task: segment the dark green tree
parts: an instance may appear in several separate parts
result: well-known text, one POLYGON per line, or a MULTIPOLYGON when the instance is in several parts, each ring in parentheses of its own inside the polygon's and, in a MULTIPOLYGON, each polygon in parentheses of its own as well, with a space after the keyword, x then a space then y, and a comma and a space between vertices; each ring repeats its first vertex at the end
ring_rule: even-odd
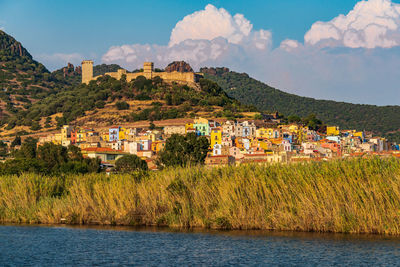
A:
POLYGON ((118 101, 117 103, 116 101, 116 106, 118 110, 125 110, 129 109, 130 106, 127 102, 123 101, 118 101))
POLYGON ((25 159, 32 159, 36 158, 37 146, 37 139, 31 138, 33 137, 28 137, 22 144, 19 150, 17 152, 16 150, 15 156, 16 158, 25 159))
POLYGON ((186 166, 192 164, 203 164, 208 152, 209 146, 209 140, 205 137, 197 137, 194 133, 190 133, 185 136, 176 134, 174 134, 169 138, 167 139, 166 144, 164 150, 159 153, 159 157, 157 163, 160 167, 167 166, 186 166))
POLYGON ((116 170, 120 172, 130 172, 140 170, 148 170, 148 167, 146 162, 136 155, 125 155, 117 160, 115 163, 116 166, 116 170))
POLYGON ((52 143, 45 143, 44 145, 40 146, 39 147, 37 151, 37 156, 39 160, 43 161, 48 171, 57 171, 61 165, 67 162, 68 161, 68 157, 67 148, 64 147, 60 145, 56 145, 52 143))
POLYGON ((12 140, 11 147, 13 147, 21 145, 21 138, 18 134, 13 141, 12 140))

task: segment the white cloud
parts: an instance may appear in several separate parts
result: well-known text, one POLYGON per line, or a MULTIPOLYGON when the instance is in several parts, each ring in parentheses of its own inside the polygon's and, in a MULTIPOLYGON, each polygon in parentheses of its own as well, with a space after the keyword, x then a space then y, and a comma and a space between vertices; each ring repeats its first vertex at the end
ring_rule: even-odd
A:
POLYGON ((34 55, 34 58, 40 62, 41 62, 47 67, 51 70, 54 70, 61 67, 61 66, 65 66, 68 64, 66 63, 71 63, 75 65, 80 65, 82 61, 85 57, 78 53, 72 53, 68 54, 62 53, 55 53, 53 54, 44 54, 34 55))
POLYGON ((287 40, 282 41, 280 45, 280 48, 287 51, 291 51, 300 47, 301 45, 298 41, 289 39, 285 39, 287 40))
POLYGON ((399 104, 400 94, 398 88, 400 77, 396 71, 400 68, 400 46, 400 5, 392 3, 388 0, 360 1, 348 15, 341 15, 329 22, 316 22, 305 35, 305 44, 289 39, 284 40, 278 48, 271 49, 272 35, 270 31, 264 30, 254 31, 251 23, 241 14, 232 15, 224 9, 209 5, 203 10, 190 14, 177 23, 171 34, 169 45, 141 44, 133 44, 111 47, 102 58, 103 63, 116 63, 130 70, 142 67, 143 61, 153 61, 156 67, 163 67, 175 60, 185 60, 196 70, 204 66, 224 66, 236 71, 249 73, 249 75, 283 90, 291 93, 323 99, 331 99, 361 103, 384 104, 399 104))
POLYGON ((341 15, 328 22, 317 22, 313 24, 311 28, 306 34, 304 38, 306 44, 322 46, 343 46, 353 48, 375 48, 377 47, 388 48, 400 45, 400 4, 393 3, 389 0, 370 0, 358 2, 353 9, 346 15, 341 15))
POLYGON ((205 8, 205 9, 186 16, 180 21, 176 25, 172 31, 170 38, 169 47, 178 44, 183 41, 189 39, 197 40, 201 39, 210 40, 220 37, 227 39, 231 43, 238 44, 250 36, 253 26, 242 14, 237 14, 233 16, 223 8, 219 9, 209 3, 205 8))
POLYGON ((169 46, 133 44, 131 45, 113 46, 102 56, 102 61, 106 63, 116 63, 129 69, 134 69, 142 66, 143 61, 150 60, 155 62, 155 64, 162 67, 175 60, 183 60, 188 61, 195 69, 207 64, 211 64, 217 61, 222 61, 235 54, 237 58, 242 58, 248 53, 252 53, 256 51, 267 51, 271 47, 272 41, 272 35, 270 31, 261 29, 257 31, 252 30, 254 26, 241 14, 235 14, 233 17, 229 12, 222 8, 217 8, 209 3, 204 10, 195 12, 185 17, 177 23, 171 33, 169 46))

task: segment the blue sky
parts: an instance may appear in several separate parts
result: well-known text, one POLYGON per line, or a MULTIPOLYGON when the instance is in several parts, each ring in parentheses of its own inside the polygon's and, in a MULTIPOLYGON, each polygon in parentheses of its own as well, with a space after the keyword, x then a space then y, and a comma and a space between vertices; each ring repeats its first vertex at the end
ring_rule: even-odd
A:
POLYGON ((380 0, 359 1, 349 0, 289 0, 241 1, 237 0, 215 1, 158 1, 154 0, 134 1, 71 0, 67 1, 33 0, 0 0, 0 27, 23 43, 35 58, 52 70, 63 66, 69 61, 77 65, 83 59, 94 59, 96 63, 117 63, 128 69, 135 69, 145 60, 155 61, 156 66, 163 67, 171 60, 186 59, 195 69, 204 66, 227 66, 234 70, 246 72, 256 78, 288 92, 325 99, 384 105, 389 104, 399 105, 400 94, 397 86, 400 82, 398 75, 400 56, 400 1, 380 0), (337 19, 342 14, 344 20, 337 19))
POLYGON ((316 20, 329 20, 338 14, 346 12, 352 8, 357 1, 351 0, 291 0, 287 1, 275 0, 246 1, 240 0, 210 1, 186 1, 182 0, 174 1, 151 0, 141 1, 70 0, 66 1, 42 0, 0 0, 0 26, 20 41, 33 53, 69 53, 73 52, 102 54, 112 45, 131 43, 154 43, 162 45, 168 43, 171 30, 180 19, 187 15, 203 8, 210 3, 219 8, 222 7, 231 13, 242 13, 252 22, 255 28, 269 29, 274 33, 274 45, 279 45, 280 41, 288 38, 302 41, 305 33, 316 20))

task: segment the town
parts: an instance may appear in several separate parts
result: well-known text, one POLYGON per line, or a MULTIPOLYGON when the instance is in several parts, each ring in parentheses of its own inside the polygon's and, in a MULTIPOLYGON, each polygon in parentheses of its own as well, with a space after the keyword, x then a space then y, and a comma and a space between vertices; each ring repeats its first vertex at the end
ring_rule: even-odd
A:
POLYGON ((316 131, 300 124, 281 124, 276 114, 268 115, 264 120, 233 120, 198 118, 192 119, 178 119, 161 121, 153 123, 137 123, 131 126, 114 126, 99 130, 64 125, 59 133, 54 133, 39 137, 38 146, 49 142, 64 146, 74 145, 80 148, 84 157, 93 158, 100 158, 103 166, 112 168, 116 160, 128 154, 134 154, 146 161, 150 170, 157 170, 155 161, 159 152, 164 148, 167 139, 174 134, 185 135, 189 133, 194 133, 198 136, 205 136, 210 142, 209 152, 205 160, 205 166, 238 165, 248 163, 283 163, 305 161, 316 161, 368 155, 398 155, 399 146, 389 142, 384 138, 373 136, 362 131, 348 130, 342 130, 335 126, 327 126, 324 132, 316 131))

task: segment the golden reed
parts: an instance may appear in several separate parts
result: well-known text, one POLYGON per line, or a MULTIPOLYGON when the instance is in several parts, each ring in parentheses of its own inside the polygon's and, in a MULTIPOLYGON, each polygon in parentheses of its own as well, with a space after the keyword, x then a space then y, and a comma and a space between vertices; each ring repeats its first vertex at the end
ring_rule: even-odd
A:
POLYGON ((328 232, 361 233, 400 234, 400 160, 393 158, 369 158, 282 165, 247 165, 209 169, 202 167, 172 168, 157 172, 124 174, 107 176, 103 174, 77 175, 51 177, 34 174, 24 174, 20 176, 0 176, 0 221, 18 223, 50 223, 133 225, 164 225, 172 227, 196 227, 226 229, 265 229, 328 232))

